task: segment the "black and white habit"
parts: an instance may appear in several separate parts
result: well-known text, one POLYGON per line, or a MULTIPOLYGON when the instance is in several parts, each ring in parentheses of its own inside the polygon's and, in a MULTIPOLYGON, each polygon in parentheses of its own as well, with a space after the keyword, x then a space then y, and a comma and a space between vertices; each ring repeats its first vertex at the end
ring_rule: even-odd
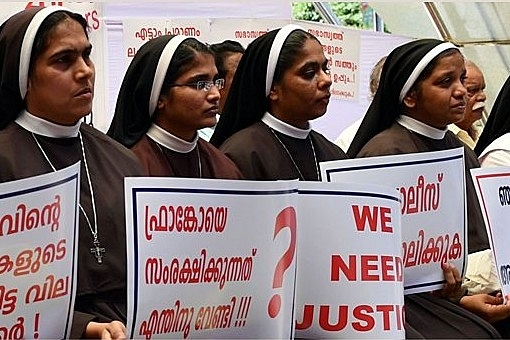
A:
POLYGON ((320 162, 347 158, 345 153, 337 146, 322 135, 309 127, 305 129, 299 129, 280 120, 271 114, 268 96, 279 55, 286 38, 295 30, 303 30, 298 25, 287 25, 282 28, 271 31, 256 39, 249 44, 238 65, 224 109, 210 142, 218 147, 236 163, 246 179, 259 180, 272 180, 295 179, 314 181, 321 180, 318 166, 320 162))
MULTIPOLYGON (((449 130, 439 130, 403 114, 402 105, 403 98, 412 87, 423 70, 432 60, 442 52, 451 49, 458 49, 453 44, 433 39, 420 39, 397 47, 388 56, 382 70, 379 87, 355 137, 348 150, 350 157, 365 157, 436 151, 460 147, 464 147, 465 161, 468 220, 468 252, 474 252, 488 248, 488 239, 469 169, 479 167, 476 155, 449 130)), ((406 321, 406 338, 498 338, 499 334, 493 326, 481 318, 449 300, 437 297, 429 293, 405 295, 406 321)))
POLYGON ((220 151, 197 135, 190 143, 170 133, 153 122, 158 98, 167 72, 176 72, 170 69, 174 53, 180 44, 190 37, 182 36, 171 36, 167 35, 150 40, 141 47, 131 62, 123 80, 118 96, 114 116, 107 134, 132 150, 137 156, 148 175, 154 176, 186 177, 228 179, 240 179, 242 175, 233 162, 220 151))
POLYGON ((79 122, 72 126, 59 125, 37 117, 26 110, 24 100, 27 92, 28 68, 32 45, 40 25, 51 14, 64 8, 61 7, 38 7, 19 12, 4 22, 0 29, 0 183, 38 175, 60 169, 81 161, 80 204, 84 210, 79 210, 79 241, 77 277, 77 288, 71 338, 79 338, 83 336, 86 326, 90 321, 105 322, 116 320, 126 323, 127 303, 127 291, 126 236, 124 198, 124 177, 129 176, 142 176, 142 170, 134 154, 112 139, 89 125, 79 122), (93 239, 85 213, 94 227, 93 216, 97 215, 97 229, 100 246, 105 250, 100 264, 92 253, 93 239), (88 170, 84 167, 85 154, 88 170), (93 203, 97 209, 94 215, 93 203), (92 195, 89 182, 94 190, 92 195))

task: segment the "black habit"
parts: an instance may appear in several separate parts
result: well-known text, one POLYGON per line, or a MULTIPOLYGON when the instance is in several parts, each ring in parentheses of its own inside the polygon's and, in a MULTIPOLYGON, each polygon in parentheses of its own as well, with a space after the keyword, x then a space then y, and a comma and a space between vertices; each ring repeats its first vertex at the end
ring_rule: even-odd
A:
MULTIPOLYGON (((388 56, 382 69, 379 87, 369 108, 347 152, 352 157, 365 157, 445 150, 463 146, 465 155, 468 220, 468 251, 473 252, 488 248, 488 240, 481 213, 469 170, 479 166, 477 159, 473 152, 448 131, 439 139, 428 137, 414 129, 409 129, 398 123, 399 119, 403 113, 403 98, 415 84, 426 67, 442 52, 457 48, 453 44, 433 39, 420 39, 397 47, 388 56)), ((406 338, 500 338, 500 335, 491 324, 460 306, 446 299, 437 297, 429 293, 405 295, 406 321, 406 338)))

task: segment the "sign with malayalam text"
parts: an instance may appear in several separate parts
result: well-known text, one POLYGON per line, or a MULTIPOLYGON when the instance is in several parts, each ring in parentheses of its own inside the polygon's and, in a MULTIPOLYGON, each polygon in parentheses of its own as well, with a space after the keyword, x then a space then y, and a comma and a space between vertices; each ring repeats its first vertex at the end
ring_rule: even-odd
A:
POLYGON ((491 167, 483 168, 471 169, 471 173, 489 238, 492 251, 498 274, 500 281, 502 292, 507 302, 510 298, 510 251, 507 241, 509 236, 508 229, 508 222, 510 218, 510 167, 491 167))
POLYGON ((402 234, 402 257, 404 269, 404 293, 407 294, 441 289, 445 281, 441 267, 441 262, 452 262, 462 274, 466 271, 467 223, 464 156, 462 147, 450 150, 389 156, 372 157, 320 163, 323 180, 332 182, 381 183, 394 187, 401 194, 402 234))
POLYGON ((224 40, 234 40, 239 42, 245 47, 255 39, 271 30, 279 28, 290 23, 295 23, 316 37, 321 43, 330 68, 332 81, 331 92, 332 98, 344 100, 358 100, 360 83, 359 70, 360 31, 332 25, 282 19, 260 18, 256 19, 250 18, 243 19, 231 18, 189 18, 177 19, 155 18, 125 18, 123 24, 125 70, 140 47, 149 40, 162 35, 174 35, 178 34, 193 37, 202 42, 211 44, 220 42, 224 40))
POLYGON ((2 316, 0 320, 0 339, 22 339, 27 338, 56 339, 69 337, 76 289, 76 274, 78 231, 79 171, 79 163, 60 171, 20 180, 0 184, 0 309, 2 316))
POLYGON ((292 334, 296 240, 296 218, 297 192, 296 181, 264 182, 153 177, 149 178, 126 178, 126 195, 128 248, 132 250, 128 255, 128 337, 137 338, 290 338, 292 334))

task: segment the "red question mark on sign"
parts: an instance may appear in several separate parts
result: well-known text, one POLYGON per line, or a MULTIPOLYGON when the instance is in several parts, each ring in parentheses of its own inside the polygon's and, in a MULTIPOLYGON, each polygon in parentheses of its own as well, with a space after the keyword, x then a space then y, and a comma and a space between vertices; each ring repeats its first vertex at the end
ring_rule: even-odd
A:
MULTIPOLYGON (((289 228, 291 237, 289 246, 278 262, 275 269, 272 288, 281 288, 283 283, 283 277, 285 272, 290 266, 294 258, 296 243, 296 213, 294 207, 287 207, 280 212, 276 217, 273 241, 282 229, 289 228)), ((281 296, 278 294, 274 294, 271 298, 268 305, 268 313, 271 318, 275 318, 279 313, 281 305, 281 296)))

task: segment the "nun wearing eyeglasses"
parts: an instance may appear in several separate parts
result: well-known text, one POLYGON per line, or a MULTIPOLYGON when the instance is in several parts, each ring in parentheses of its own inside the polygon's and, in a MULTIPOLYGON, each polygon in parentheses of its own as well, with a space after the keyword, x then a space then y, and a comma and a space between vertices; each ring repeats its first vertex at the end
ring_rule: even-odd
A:
POLYGON ((245 178, 255 180, 273 180, 296 179, 310 181, 320 181, 319 162, 346 158, 345 154, 339 147, 311 128, 310 121, 325 115, 330 97, 330 88, 332 83, 329 72, 328 63, 321 44, 314 36, 296 25, 287 25, 279 29, 273 30, 256 39, 249 44, 238 65, 221 118, 210 141, 235 162, 245 178))
POLYGON ((182 36, 170 36, 166 35, 150 40, 141 47, 131 62, 125 75, 119 93, 113 119, 107 134, 132 150, 136 155, 149 176, 231 179, 241 179, 242 175, 236 165, 218 149, 199 137, 197 130, 215 125, 220 96, 219 90, 224 86, 224 79, 216 79, 218 73, 214 60, 214 55, 208 46, 193 38, 182 36))

